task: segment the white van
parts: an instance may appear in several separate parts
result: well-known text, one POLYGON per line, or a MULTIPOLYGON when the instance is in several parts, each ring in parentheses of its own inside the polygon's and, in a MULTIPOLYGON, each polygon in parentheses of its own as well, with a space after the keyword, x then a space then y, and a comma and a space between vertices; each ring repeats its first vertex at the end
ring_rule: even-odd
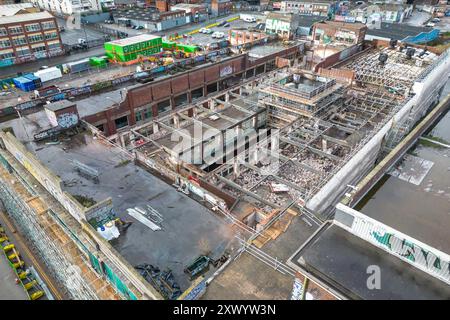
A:
POLYGON ((254 17, 244 17, 243 21, 244 20, 246 22, 247 22, 251 23, 256 22, 256 18, 254 17))
POLYGON ((224 38, 225 34, 223 32, 219 32, 217 31, 212 34, 212 38, 216 38, 219 39, 224 38))

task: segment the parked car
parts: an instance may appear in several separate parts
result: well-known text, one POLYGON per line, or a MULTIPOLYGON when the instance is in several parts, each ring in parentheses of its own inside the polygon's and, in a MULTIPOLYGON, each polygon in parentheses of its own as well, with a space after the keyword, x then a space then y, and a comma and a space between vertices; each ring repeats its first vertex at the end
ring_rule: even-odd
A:
POLYGON ((230 27, 230 24, 228 22, 224 24, 223 27, 230 27))
POLYGON ((206 28, 201 28, 199 31, 200 33, 209 34, 213 33, 213 30, 206 28))
POLYGON ((219 32, 217 31, 212 34, 212 38, 216 38, 219 39, 224 38, 225 34, 223 32, 219 32))
POLYGON ((441 21, 439 18, 434 18, 430 21, 433 23, 437 23, 441 21))
POLYGON ((115 22, 112 20, 105 20, 104 23, 108 24, 112 24, 115 22))
POLYGON ((59 32, 65 32, 65 27, 61 26, 60 28, 59 26, 59 32))
POLYGON ((223 26, 228 22, 224 20, 225 21, 221 21, 220 24, 219 22, 217 26, 223 26))
POLYGON ((139 26, 138 25, 137 30, 141 30, 145 28, 143 26, 139 26))
POLYGON ((430 22, 426 24, 426 27, 433 27, 436 25, 434 23, 430 22))
POLYGON ((256 18, 252 16, 245 16, 241 19, 244 20, 246 22, 252 23, 256 22, 256 18))

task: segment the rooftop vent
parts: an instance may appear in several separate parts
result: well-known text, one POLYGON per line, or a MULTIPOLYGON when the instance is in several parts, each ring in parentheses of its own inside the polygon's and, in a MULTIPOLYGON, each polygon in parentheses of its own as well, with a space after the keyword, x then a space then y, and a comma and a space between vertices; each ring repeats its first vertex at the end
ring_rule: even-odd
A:
POLYGON ((396 40, 390 40, 390 44, 389 42, 391 48, 394 49, 396 46, 398 41, 396 40))
POLYGON ((413 48, 408 48, 406 52, 406 55, 408 59, 411 59, 412 57, 415 53, 415 49, 413 48))
POLYGON ((385 64, 388 59, 388 55, 385 53, 380 53, 378 60, 379 60, 380 64, 385 64))

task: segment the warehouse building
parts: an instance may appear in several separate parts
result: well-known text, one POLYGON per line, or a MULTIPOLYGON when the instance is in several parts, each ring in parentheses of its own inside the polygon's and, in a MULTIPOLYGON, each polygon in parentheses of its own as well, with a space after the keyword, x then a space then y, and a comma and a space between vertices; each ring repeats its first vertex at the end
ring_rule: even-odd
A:
POLYGON ((295 35, 300 24, 301 19, 299 15, 291 13, 290 14, 271 12, 267 17, 265 23, 265 33, 277 34, 280 38, 285 39, 292 39, 295 35))
POLYGON ((12 65, 49 57, 60 55, 64 53, 62 45, 57 22, 54 16, 49 13, 44 11, 44 12, 22 14, 6 17, 0 17, 0 62, 2 66, 12 65))
POLYGON ((129 25, 141 26, 150 31, 162 31, 188 24, 190 21, 190 14, 189 14, 182 10, 162 12, 152 12, 144 8, 132 7, 134 8, 121 9, 114 12, 113 16, 116 23, 122 23, 129 25))

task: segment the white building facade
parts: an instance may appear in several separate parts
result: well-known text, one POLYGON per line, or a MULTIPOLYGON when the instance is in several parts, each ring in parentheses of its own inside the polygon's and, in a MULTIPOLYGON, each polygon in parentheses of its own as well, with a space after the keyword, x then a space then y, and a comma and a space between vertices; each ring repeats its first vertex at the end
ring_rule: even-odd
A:
POLYGON ((32 0, 33 3, 37 5, 41 8, 45 10, 53 12, 60 15, 69 15, 73 14, 77 12, 96 11, 101 11, 101 0, 32 0))

